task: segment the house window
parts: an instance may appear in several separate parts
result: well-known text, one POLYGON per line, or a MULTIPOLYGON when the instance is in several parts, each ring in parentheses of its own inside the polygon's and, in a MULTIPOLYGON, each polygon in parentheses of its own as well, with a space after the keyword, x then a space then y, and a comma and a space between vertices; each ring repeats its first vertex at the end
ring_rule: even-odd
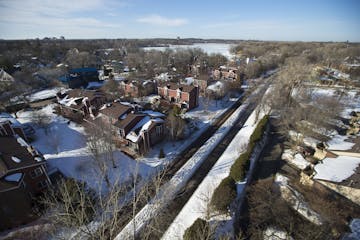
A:
POLYGON ((38 182, 37 185, 39 189, 46 188, 48 186, 48 182, 45 180, 38 182))
POLYGON ((42 171, 40 167, 37 168, 30 172, 30 174, 31 178, 35 178, 41 175, 42 175, 42 171))
POLYGON ((125 132, 124 129, 121 129, 119 130, 120 136, 124 137, 125 136, 125 132))
POLYGON ((161 136, 162 134, 162 126, 156 126, 156 132, 157 136, 161 136))

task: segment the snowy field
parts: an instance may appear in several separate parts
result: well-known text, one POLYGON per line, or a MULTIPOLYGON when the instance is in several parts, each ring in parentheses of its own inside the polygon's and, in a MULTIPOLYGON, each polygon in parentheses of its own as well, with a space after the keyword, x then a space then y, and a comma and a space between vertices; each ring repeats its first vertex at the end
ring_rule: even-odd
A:
MULTIPOLYGON (((324 180, 335 182, 340 182, 348 178, 353 174, 360 163, 360 158, 345 156, 340 156, 336 158, 325 158, 322 163, 318 163, 315 167, 316 174, 314 178, 324 180)), ((343 118, 350 119, 350 115, 349 114, 353 111, 360 111, 360 98, 358 92, 359 91, 351 90, 347 91, 345 95, 341 97, 340 101, 344 106, 344 110, 340 114, 343 118)), ((348 136, 343 136, 338 134, 333 136, 332 136, 331 140, 326 143, 329 145, 329 150, 336 150, 347 151, 351 150, 354 145, 352 137, 348 136)), ((316 97, 329 96, 334 96, 337 94, 335 89, 314 88, 313 92, 316 97)))
POLYGON ((165 233, 162 239, 181 239, 186 229, 192 225, 194 221, 198 218, 206 219, 207 211, 212 194, 221 181, 229 175, 230 169, 234 162, 247 147, 250 137, 258 122, 266 113, 261 112, 257 120, 256 117, 256 110, 254 110, 245 123, 242 129, 237 134, 202 182, 186 204, 165 233))
POLYGON ((340 156, 336 158, 325 158, 322 163, 320 163, 315 166, 315 170, 317 173, 314 178, 317 179, 325 180, 335 182, 340 182, 346 179, 352 175, 355 171, 357 167, 360 163, 360 158, 345 156, 340 156))
POLYGON ((146 51, 155 50, 164 51, 168 48, 176 50, 177 49, 199 48, 203 50, 205 53, 210 54, 221 54, 228 58, 229 59, 233 57, 234 56, 230 53, 230 49, 233 45, 233 44, 213 43, 194 43, 196 44, 188 45, 169 45, 169 47, 148 47, 142 48, 146 51))
MULTIPOLYGON (((47 161, 50 171, 53 167, 59 169, 65 176, 84 181, 94 190, 101 191, 105 191, 105 183, 87 147, 84 128, 72 122, 68 125, 68 120, 62 117, 52 113, 54 105, 50 105, 38 111, 40 111, 52 118, 47 131, 43 128, 38 128, 32 120, 32 111, 22 111, 18 113, 18 120, 22 123, 31 123, 36 128, 36 139, 31 144, 43 153, 47 161)), ((107 172, 111 183, 123 183, 131 178, 136 168, 136 161, 119 151, 114 151, 114 155, 116 166, 114 169, 111 162, 107 162, 107 172)), ((140 162, 138 166, 139 170, 139 175, 144 178, 154 170, 151 166, 140 162)))
POLYGON ((352 139, 348 136, 336 135, 329 141, 326 143, 329 145, 329 149, 332 150, 350 150, 355 144, 356 143, 350 142, 350 139, 352 139))
MULTIPOLYGON (((58 168, 64 175, 85 181, 94 189, 104 188, 103 180, 100 177, 93 159, 87 147, 84 128, 79 125, 72 122, 68 125, 68 120, 53 113, 54 104, 37 111, 39 111, 50 117, 51 121, 47 130, 37 127, 32 118, 33 111, 21 111, 17 114, 19 122, 24 123, 30 123, 36 128, 36 139, 32 144, 43 153, 48 162, 49 168, 58 168)), ((146 156, 139 159, 139 165, 136 166, 136 161, 119 151, 114 151, 114 155, 117 168, 113 168, 110 162, 108 166, 108 171, 109 177, 112 183, 118 182, 121 183, 129 180, 132 176, 136 167, 139 168, 139 174, 142 179, 146 179, 150 174, 154 173, 157 167, 165 164, 171 161, 180 153, 182 149, 186 148, 192 140, 197 138, 202 132, 238 99, 232 99, 224 98, 224 100, 216 102, 211 100, 206 112, 201 101, 199 107, 187 113, 197 126, 199 130, 194 133, 187 139, 175 142, 165 141, 155 146, 146 156), (166 159, 159 159, 158 155, 161 147, 166 154, 166 159)), ((54 89, 40 92, 32 97, 38 97, 49 96, 55 93, 59 89, 54 89)))
POLYGON ((282 160, 286 161, 290 164, 302 170, 311 165, 300 153, 296 153, 296 152, 290 149, 286 149, 282 155, 282 160))

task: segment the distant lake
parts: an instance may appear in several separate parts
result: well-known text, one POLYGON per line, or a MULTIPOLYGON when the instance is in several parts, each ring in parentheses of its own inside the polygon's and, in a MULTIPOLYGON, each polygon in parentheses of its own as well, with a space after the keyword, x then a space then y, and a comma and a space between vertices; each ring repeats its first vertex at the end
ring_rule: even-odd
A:
POLYGON ((233 44, 213 43, 194 43, 196 44, 188 45, 169 45, 169 47, 146 47, 142 48, 146 51, 151 50, 156 50, 163 51, 168 48, 173 49, 180 49, 195 48, 199 48, 201 49, 208 54, 213 54, 213 53, 217 54, 221 54, 228 58, 232 58, 233 56, 230 52, 230 48, 235 45, 233 44))

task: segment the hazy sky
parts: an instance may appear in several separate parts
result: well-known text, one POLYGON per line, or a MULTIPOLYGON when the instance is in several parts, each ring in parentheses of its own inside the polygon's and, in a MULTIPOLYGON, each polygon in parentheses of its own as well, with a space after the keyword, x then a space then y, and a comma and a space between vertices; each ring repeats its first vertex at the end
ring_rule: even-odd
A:
POLYGON ((360 1, 356 0, 234 0, 211 1, 185 0, 62 0, 0 0, 0 39, 13 39, 54 37, 65 36, 65 38, 150 38, 159 37, 174 38, 178 36, 184 38, 190 37, 236 39, 326 41, 360 41, 360 1))

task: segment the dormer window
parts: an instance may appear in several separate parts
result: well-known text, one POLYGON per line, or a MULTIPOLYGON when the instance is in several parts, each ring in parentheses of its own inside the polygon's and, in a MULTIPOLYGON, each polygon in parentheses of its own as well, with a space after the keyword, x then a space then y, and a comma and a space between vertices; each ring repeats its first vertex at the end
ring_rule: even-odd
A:
POLYGON ((35 178, 43 174, 43 173, 40 167, 39 167, 37 168, 36 168, 32 171, 30 173, 31 178, 35 178))

